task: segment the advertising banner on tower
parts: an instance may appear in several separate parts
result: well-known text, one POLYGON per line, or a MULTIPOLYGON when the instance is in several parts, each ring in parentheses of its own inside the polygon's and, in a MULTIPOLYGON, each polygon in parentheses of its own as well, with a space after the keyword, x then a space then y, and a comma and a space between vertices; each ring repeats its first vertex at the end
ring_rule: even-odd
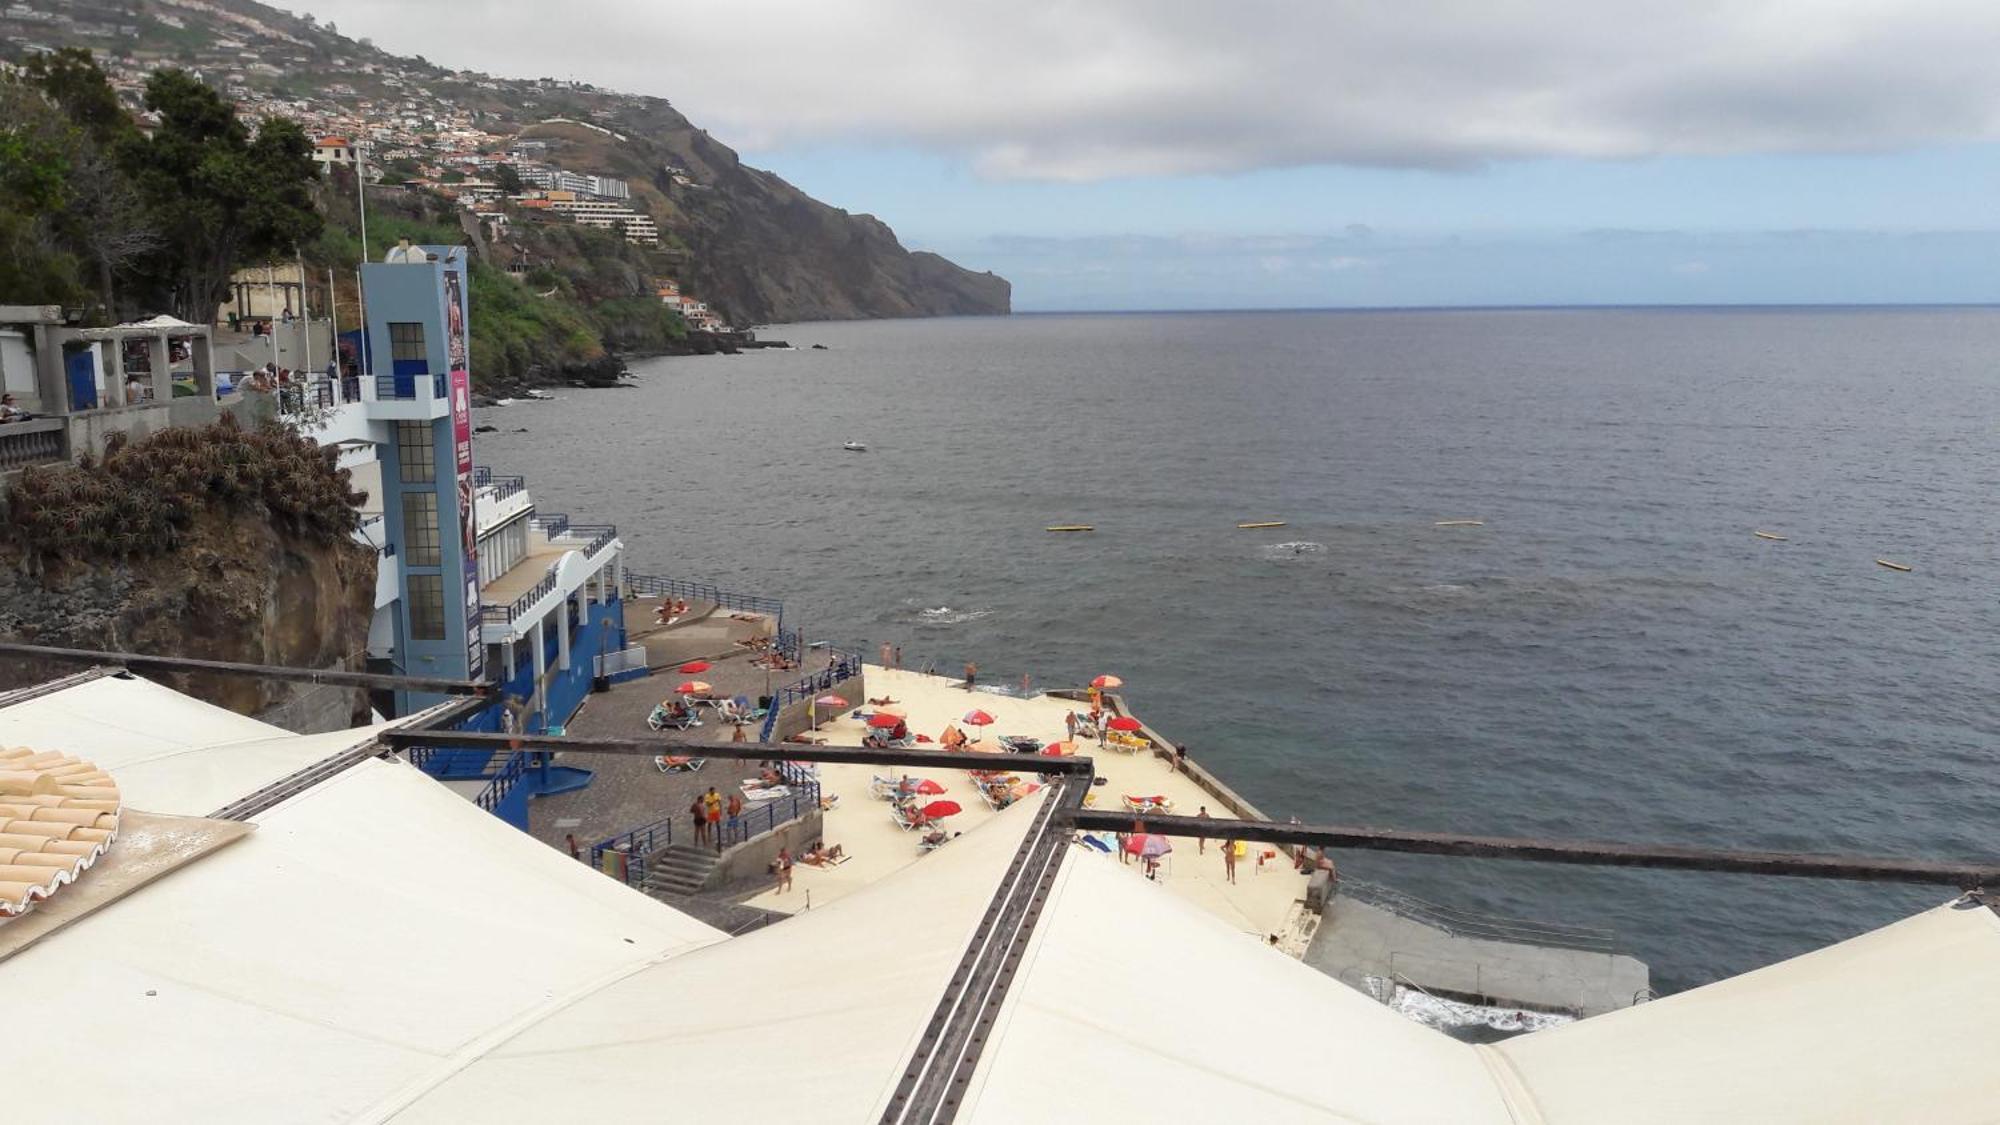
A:
POLYGON ((467 327, 461 272, 447 270, 444 275, 447 321, 447 349, 450 362, 449 387, 457 491, 469 678, 482 679, 484 647, 481 639, 479 575, 477 561, 477 526, 474 488, 467 327))

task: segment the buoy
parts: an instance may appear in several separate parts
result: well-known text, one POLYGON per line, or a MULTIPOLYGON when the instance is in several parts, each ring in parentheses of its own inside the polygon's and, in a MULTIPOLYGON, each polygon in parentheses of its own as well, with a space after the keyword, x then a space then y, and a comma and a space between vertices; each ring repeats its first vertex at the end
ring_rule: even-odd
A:
POLYGON ((1912 566, 1879 558, 1874 561, 1879 565, 1886 568, 1901 572, 1911 572, 1912 566))
POLYGON ((1094 525, 1055 525, 1045 529, 1050 532, 1089 532, 1094 531, 1094 525))
POLYGON ((1435 526, 1442 527, 1469 526, 1484 526, 1484 522, 1480 520, 1462 519, 1460 520, 1453 520, 1437 521, 1435 526))
POLYGON ((1759 530, 1754 532, 1755 536, 1762 539, 1774 541, 1788 541, 1788 537, 1786 536, 1766 531, 1759 530))
POLYGON ((1263 522, 1244 522, 1236 525, 1239 530, 1279 528, 1287 526, 1286 521, 1267 521, 1263 522))

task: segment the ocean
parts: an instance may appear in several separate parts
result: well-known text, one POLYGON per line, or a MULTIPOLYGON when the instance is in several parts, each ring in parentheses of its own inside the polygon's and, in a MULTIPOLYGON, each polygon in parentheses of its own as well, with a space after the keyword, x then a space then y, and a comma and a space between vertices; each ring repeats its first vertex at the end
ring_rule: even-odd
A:
MULTIPOLYGON (((540 509, 620 526, 630 567, 785 598, 789 623, 873 658, 883 641, 902 646, 905 665, 956 675, 969 659, 988 683, 1073 686, 1103 671, 1123 676, 1134 709, 1273 816, 1412 829, 1972 860, 2000 857, 1994 697, 2000 682, 2000 616, 1993 580, 2000 309, 1563 310, 1064 315, 773 326, 799 350, 637 362, 637 390, 563 391, 555 402, 478 411, 480 463, 527 476, 540 509), (1044 532, 1067 522, 1096 525, 1087 536, 1044 532)), ((1613 928, 1670 992, 1848 937, 1951 897, 1948 890, 1351 853, 1342 869, 1460 909, 1613 928)))

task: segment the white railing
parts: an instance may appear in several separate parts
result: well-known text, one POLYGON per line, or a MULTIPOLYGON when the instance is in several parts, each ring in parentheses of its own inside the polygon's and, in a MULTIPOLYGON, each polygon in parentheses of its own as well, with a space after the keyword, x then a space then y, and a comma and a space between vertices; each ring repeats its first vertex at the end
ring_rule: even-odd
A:
POLYGON ((635 645, 620 651, 600 655, 595 658, 595 675, 600 676, 614 675, 627 671, 647 667, 647 652, 643 645, 635 645))

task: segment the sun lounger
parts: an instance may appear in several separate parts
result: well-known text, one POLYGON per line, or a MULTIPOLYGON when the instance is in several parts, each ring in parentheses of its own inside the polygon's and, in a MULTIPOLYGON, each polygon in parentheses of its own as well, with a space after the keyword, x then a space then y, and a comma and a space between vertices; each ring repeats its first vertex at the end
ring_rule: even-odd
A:
POLYGON ((685 730, 702 725, 692 708, 678 716, 671 714, 664 706, 656 706, 649 715, 647 722, 650 729, 657 731, 668 729, 685 730))
POLYGON ((694 772, 699 770, 705 765, 706 759, 697 757, 669 755, 655 755, 654 760, 657 769, 662 773, 683 772, 694 772))
POLYGON ((790 790, 786 785, 768 786, 756 779, 746 779, 739 785, 747 802, 756 803, 789 795, 790 790))
POLYGON ((1150 812, 1167 813, 1173 810, 1174 802, 1164 795, 1136 796, 1127 794, 1122 797, 1127 810, 1135 812, 1150 812))
POLYGON ((1042 741, 1030 736, 1010 735, 1000 737, 998 741, 1003 749, 1008 752, 1030 754, 1038 752, 1044 745, 1042 741))

